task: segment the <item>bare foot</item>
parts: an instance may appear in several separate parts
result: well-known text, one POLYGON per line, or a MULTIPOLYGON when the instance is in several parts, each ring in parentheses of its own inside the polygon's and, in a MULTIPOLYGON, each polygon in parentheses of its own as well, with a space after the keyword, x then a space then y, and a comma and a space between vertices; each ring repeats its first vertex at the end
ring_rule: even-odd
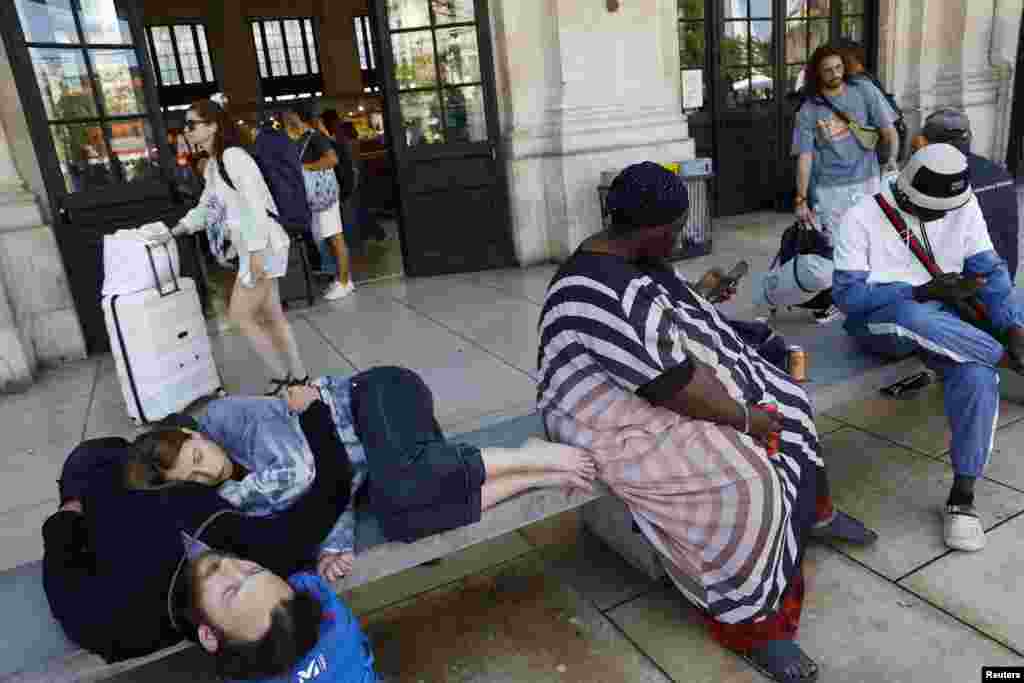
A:
POLYGON ((574 473, 591 481, 597 475, 597 466, 592 455, 586 450, 563 444, 555 443, 534 437, 530 437, 523 445, 522 449, 534 464, 536 469, 567 473, 574 473))

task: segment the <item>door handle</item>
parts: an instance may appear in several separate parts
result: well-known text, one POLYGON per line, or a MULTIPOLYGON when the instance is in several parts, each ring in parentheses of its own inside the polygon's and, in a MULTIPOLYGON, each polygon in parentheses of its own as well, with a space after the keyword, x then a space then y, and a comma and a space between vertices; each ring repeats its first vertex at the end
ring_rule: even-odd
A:
POLYGON ((492 160, 496 162, 496 148, 494 144, 490 144, 490 149, 492 160))

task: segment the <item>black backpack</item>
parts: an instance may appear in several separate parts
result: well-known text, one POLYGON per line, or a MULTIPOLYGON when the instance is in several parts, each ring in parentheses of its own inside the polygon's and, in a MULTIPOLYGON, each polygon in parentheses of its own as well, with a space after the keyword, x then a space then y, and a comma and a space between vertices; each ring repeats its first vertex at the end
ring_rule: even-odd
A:
MULTIPOLYGON (((278 209, 277 215, 267 212, 289 231, 308 230, 312 223, 312 213, 307 199, 302 165, 293 142, 286 134, 268 127, 261 130, 249 152, 254 158, 268 187, 278 209)), ((230 188, 236 189, 228 174, 223 163, 218 163, 218 169, 221 177, 230 188)))
POLYGON ((780 242, 780 247, 769 269, 781 268, 792 260, 796 282, 802 291, 809 292, 817 291, 805 287, 800 281, 797 265, 797 258, 802 255, 816 255, 833 260, 833 249, 830 245, 827 236, 820 231, 797 221, 783 232, 780 242))

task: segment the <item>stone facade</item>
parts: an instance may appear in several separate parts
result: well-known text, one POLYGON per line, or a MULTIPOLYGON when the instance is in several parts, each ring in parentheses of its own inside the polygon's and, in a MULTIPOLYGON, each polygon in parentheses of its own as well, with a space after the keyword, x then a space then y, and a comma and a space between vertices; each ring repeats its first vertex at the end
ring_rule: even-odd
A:
MULTIPOLYGON (((516 254, 522 265, 562 259, 600 226, 597 186, 602 172, 642 160, 675 161, 694 157, 694 149, 680 105, 679 50, 676 0, 625 0, 619 3, 573 0, 491 0, 490 7, 503 155, 507 168, 516 254)), ((1005 159, 1013 97, 1012 89, 1023 0, 952 1, 944 0, 879 0, 879 74, 906 110, 911 131, 929 113, 942 105, 965 109, 972 120, 976 151, 1000 162, 1005 159)), ((6 55, 0 44, 0 119, 8 134, 0 142, 0 390, 30 383, 37 364, 83 356, 85 347, 54 238, 40 172, 6 55)))

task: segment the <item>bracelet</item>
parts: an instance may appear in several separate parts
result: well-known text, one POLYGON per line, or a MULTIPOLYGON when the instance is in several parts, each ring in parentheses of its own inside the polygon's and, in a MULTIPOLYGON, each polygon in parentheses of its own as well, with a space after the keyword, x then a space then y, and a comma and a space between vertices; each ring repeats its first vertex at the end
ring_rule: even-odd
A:
POLYGON ((744 428, 743 433, 749 435, 750 431, 750 413, 748 404, 745 402, 741 403, 744 411, 744 420, 745 424, 744 428))

